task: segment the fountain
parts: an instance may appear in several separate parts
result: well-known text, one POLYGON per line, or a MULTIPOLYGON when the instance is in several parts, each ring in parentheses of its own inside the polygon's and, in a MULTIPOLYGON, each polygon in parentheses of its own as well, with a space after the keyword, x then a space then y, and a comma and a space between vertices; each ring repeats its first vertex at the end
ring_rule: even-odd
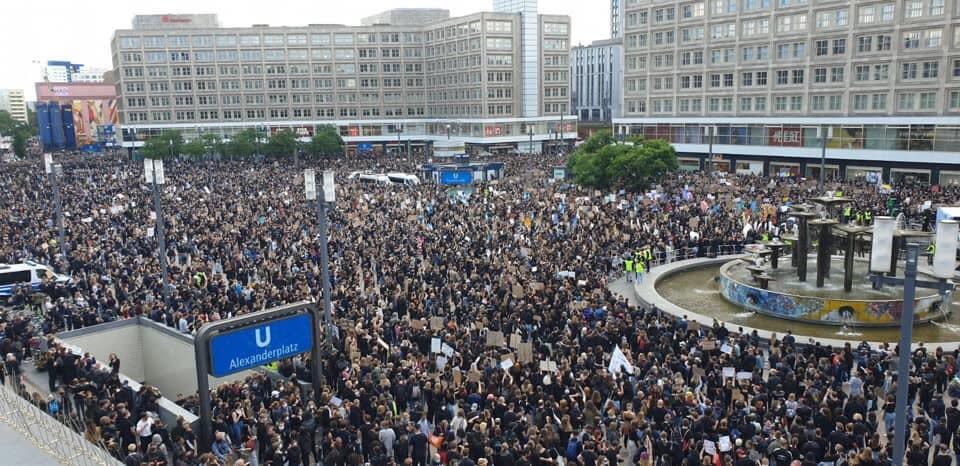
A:
MULTIPOLYGON (((779 254, 788 244, 777 238, 746 248, 753 261, 732 260, 722 265, 719 271, 719 293, 725 300, 745 310, 782 319, 839 326, 843 334, 852 334, 851 327, 860 329, 899 325, 903 303, 902 290, 893 287, 877 288, 869 278, 868 261, 855 259, 855 247, 858 240, 872 232, 870 227, 841 223, 831 216, 850 200, 840 197, 823 197, 810 199, 815 205, 804 204, 793 207, 787 214, 797 219, 796 236, 787 236, 793 245, 791 269, 779 267, 779 254), (807 283, 807 270, 812 261, 816 274, 815 283, 807 283), (835 262, 844 269, 842 281, 831 275, 835 262), (834 236, 843 238, 841 256, 835 256, 834 236), (815 239, 815 254, 810 258, 811 239, 815 239)), ((914 301, 916 322, 926 322, 944 317, 944 297, 937 293, 924 290, 914 301)), ((902 246, 908 238, 930 237, 929 233, 905 230, 897 230, 895 245, 902 246)), ((891 275, 896 274, 896 264, 892 264, 891 275)), ((894 259, 899 250, 898 246, 894 251, 894 259)))

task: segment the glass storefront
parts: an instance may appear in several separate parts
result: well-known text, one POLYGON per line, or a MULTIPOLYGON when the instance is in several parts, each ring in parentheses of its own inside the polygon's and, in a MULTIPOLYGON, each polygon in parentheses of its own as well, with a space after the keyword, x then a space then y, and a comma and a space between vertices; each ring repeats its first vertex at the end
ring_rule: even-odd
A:
MULTIPOLYGON (((960 126, 912 125, 827 125, 827 149, 846 149, 931 151, 960 152, 960 126)), ((824 143, 819 136, 822 130, 817 126, 792 125, 728 124, 724 125, 709 125, 718 128, 712 143, 720 145, 751 145, 785 147, 819 148, 824 143)), ((628 134, 641 135, 648 139, 663 139, 675 144, 708 144, 711 138, 704 133, 704 125, 696 124, 640 124, 616 125, 618 134, 625 127, 628 134)))

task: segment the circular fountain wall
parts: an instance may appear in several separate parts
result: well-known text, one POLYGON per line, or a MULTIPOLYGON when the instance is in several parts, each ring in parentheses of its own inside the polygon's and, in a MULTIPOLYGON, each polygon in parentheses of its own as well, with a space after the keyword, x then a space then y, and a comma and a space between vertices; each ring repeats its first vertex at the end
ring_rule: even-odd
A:
MULTIPOLYGON (((873 288, 870 280, 867 261, 854 260, 853 286, 849 293, 843 289, 843 261, 832 260, 830 276, 826 278, 823 287, 816 287, 814 274, 808 274, 806 282, 800 282, 796 275, 796 270, 791 267, 771 269, 767 266, 765 273, 773 279, 769 281, 768 289, 763 289, 754 279, 749 269, 750 263, 737 259, 720 266, 718 286, 720 293, 726 300, 746 310, 774 317, 818 324, 861 327, 899 326, 903 304, 902 287, 884 287, 878 290, 873 288)), ((920 289, 921 295, 916 298, 914 304, 916 322, 924 322, 945 317, 941 309, 942 297, 935 293, 920 289)), ((817 268, 814 260, 807 264, 811 272, 817 268)))

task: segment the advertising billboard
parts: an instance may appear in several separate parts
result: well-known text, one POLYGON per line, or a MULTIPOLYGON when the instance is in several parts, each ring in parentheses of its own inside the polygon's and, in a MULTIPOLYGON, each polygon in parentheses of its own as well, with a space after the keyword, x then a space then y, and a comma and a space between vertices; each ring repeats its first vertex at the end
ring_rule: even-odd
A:
POLYGON ((72 104, 73 108, 73 124, 76 136, 77 146, 81 147, 94 144, 111 142, 104 138, 113 138, 114 129, 119 122, 116 99, 105 99, 103 100, 74 100, 72 104))
POLYGON ((769 140, 768 145, 772 146, 801 147, 803 143, 803 132, 801 127, 788 127, 778 128, 772 127, 768 129, 768 136, 769 140))

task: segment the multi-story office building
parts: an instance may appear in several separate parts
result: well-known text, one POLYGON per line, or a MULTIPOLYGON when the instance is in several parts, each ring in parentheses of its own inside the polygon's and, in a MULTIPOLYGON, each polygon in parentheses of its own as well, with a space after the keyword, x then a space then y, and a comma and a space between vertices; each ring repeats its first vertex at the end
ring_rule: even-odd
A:
POLYGON ((48 61, 46 66, 43 71, 43 80, 52 83, 69 83, 73 82, 82 83, 100 83, 104 82, 104 75, 108 70, 101 68, 89 67, 82 64, 76 64, 69 61, 48 61))
POLYGON ((27 108, 24 93, 22 89, 0 89, 0 110, 7 111, 13 119, 24 123, 28 123, 27 108))
POLYGON ((622 0, 610 0, 610 12, 611 26, 610 37, 614 39, 618 38, 622 38, 623 32, 623 15, 621 14, 622 10, 622 0))
POLYGON ((242 28, 220 28, 214 16, 167 15, 168 21, 137 17, 133 29, 116 31, 111 45, 125 147, 141 146, 143 140, 166 129, 180 129, 188 140, 205 131, 215 131, 227 137, 249 127, 268 132, 287 127, 308 138, 318 125, 335 125, 348 144, 348 152, 496 152, 553 150, 576 136, 575 118, 563 117, 569 111, 568 82, 570 17, 536 14, 536 1, 525 0, 520 10, 488 11, 451 19, 447 10, 393 10, 363 20, 361 26, 316 24, 300 27, 272 27, 264 25, 242 28), (531 73, 543 78, 530 82, 531 73))
POLYGON ((827 0, 728 0, 655 2, 648 0, 626 0, 623 11, 625 56, 623 117, 613 120, 617 134, 636 134, 667 139, 675 144, 685 168, 700 169, 709 161, 712 168, 733 171, 818 177, 822 144, 826 146, 827 175, 852 178, 880 172, 885 180, 951 183, 960 179, 960 4, 943 0, 897 0, 842 2, 827 0))
POLYGON ((570 54, 571 104, 574 114, 578 116, 581 127, 593 123, 604 122, 609 123, 614 116, 619 116, 622 97, 622 66, 623 48, 621 39, 608 39, 610 40, 595 41, 589 46, 572 46, 570 54))

